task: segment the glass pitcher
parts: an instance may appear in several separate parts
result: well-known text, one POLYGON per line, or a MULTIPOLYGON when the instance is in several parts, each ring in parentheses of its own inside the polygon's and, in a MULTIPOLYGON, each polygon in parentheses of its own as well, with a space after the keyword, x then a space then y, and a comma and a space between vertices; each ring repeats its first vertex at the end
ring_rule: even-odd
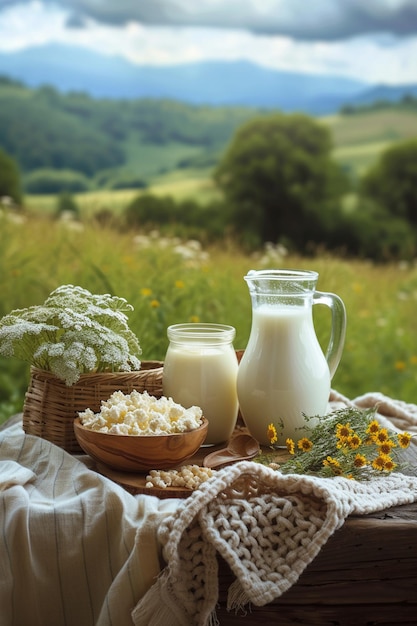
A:
POLYGON ((286 269, 282 270, 251 270, 244 278, 248 285, 252 303, 252 325, 249 340, 238 370, 237 387, 240 409, 247 427, 252 435, 263 445, 269 444, 268 425, 274 423, 278 434, 278 445, 285 446, 287 437, 296 441, 305 435, 306 417, 324 415, 327 410, 331 381, 340 361, 344 343, 346 326, 346 313, 343 301, 335 294, 316 291, 318 272, 286 269), (330 339, 325 357, 317 339, 313 323, 312 306, 316 304, 323 304, 329 307, 332 313, 332 323, 330 339))

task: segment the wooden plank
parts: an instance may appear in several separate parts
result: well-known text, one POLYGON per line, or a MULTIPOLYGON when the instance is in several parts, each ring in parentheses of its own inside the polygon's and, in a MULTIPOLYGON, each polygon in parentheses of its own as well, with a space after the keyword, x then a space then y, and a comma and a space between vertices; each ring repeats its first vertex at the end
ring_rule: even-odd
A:
POLYGON ((417 502, 361 517, 353 516, 347 519, 343 527, 332 536, 316 558, 305 570, 296 584, 277 600, 263 607, 252 606, 248 612, 227 612, 227 590, 234 578, 226 563, 219 559, 219 605, 217 613, 221 626, 277 624, 281 626, 359 626, 364 625, 403 626, 417 625, 417 502))
POLYGON ((270 626, 274 624, 281 626, 416 626, 416 604, 412 607, 399 605, 393 606, 388 609, 379 605, 368 605, 366 608, 350 604, 345 606, 318 606, 312 605, 308 607, 278 607, 271 604, 260 612, 254 607, 251 611, 232 613, 228 613, 223 609, 218 609, 217 614, 220 626, 270 626))

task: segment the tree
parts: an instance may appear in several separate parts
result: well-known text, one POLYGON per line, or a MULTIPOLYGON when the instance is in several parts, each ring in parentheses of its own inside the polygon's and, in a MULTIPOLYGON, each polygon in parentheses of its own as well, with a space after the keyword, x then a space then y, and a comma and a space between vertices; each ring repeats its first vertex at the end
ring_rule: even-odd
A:
POLYGON ((325 126, 302 114, 272 114, 249 121, 238 130, 213 176, 233 210, 235 224, 257 233, 263 241, 275 241, 287 237, 300 246, 309 238, 319 238, 322 214, 334 207, 334 202, 347 187, 347 181, 341 170, 331 159, 332 142, 330 133, 325 126))
POLYGON ((22 200, 22 194, 20 178, 20 172, 16 161, 9 156, 2 150, 0 148, 0 197, 7 196, 11 197, 16 203, 20 204, 22 200))
POLYGON ((388 211, 391 215, 405 219, 410 223, 417 227, 417 140, 413 139, 401 142, 384 151, 375 165, 362 177, 360 190, 363 195, 373 200, 388 211))

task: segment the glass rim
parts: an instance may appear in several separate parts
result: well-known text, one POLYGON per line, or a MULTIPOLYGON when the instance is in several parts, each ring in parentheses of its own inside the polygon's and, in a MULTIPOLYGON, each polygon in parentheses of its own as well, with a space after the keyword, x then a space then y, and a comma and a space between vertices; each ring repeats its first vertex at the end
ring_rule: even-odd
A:
POLYGON ((317 271, 313 270, 293 269, 290 268, 286 269, 276 269, 254 270, 250 270, 243 278, 248 281, 259 279, 263 279, 280 281, 299 280, 299 281, 306 280, 308 281, 317 280, 319 275, 317 271))
POLYGON ((224 324, 214 323, 209 323, 192 322, 188 323, 181 323, 168 326, 167 331, 168 337, 176 339, 187 338, 210 338, 214 339, 216 338, 223 339, 226 337, 234 337, 236 330, 233 326, 224 324))

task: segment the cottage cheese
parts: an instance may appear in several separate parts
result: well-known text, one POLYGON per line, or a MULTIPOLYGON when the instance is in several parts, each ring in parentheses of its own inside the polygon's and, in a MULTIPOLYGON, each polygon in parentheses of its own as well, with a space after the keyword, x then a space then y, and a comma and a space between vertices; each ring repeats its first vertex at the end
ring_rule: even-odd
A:
POLYGON ((155 488, 165 489, 168 487, 184 487, 192 490, 196 489, 204 482, 216 474, 216 470, 209 468, 194 465, 185 465, 177 470, 173 469, 169 470, 151 470, 146 477, 146 488, 155 488))
POLYGON ((123 435, 161 435, 186 432, 198 428, 202 422, 202 411, 200 407, 194 406, 187 409, 164 396, 158 399, 145 392, 132 391, 129 395, 119 391, 115 391, 107 401, 102 401, 100 413, 95 413, 89 408, 79 414, 81 423, 87 428, 101 432, 123 435))

